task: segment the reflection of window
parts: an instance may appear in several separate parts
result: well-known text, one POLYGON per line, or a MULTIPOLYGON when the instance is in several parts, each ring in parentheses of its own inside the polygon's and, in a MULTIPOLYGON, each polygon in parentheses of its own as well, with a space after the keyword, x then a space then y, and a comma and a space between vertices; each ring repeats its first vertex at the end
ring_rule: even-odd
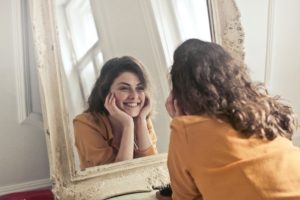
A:
POLYGON ((167 63, 170 67, 172 60, 172 55, 174 51, 178 44, 189 38, 198 38, 207 41, 211 41, 210 26, 209 21, 207 4, 207 0, 171 0, 169 1, 153 0, 152 4, 155 17, 158 27, 167 63))
POLYGON ((74 79, 74 75, 67 75, 67 80, 70 88, 75 89, 74 87, 79 83, 79 88, 81 92, 81 97, 74 97, 74 94, 70 94, 72 99, 77 98, 82 98, 86 101, 92 88, 95 81, 99 73, 100 67, 103 63, 103 56, 100 48, 100 44, 91 7, 90 1, 84 0, 70 0, 63 6, 63 10, 65 18, 66 26, 68 34, 66 36, 66 48, 70 51, 71 57, 72 67, 72 71, 77 73, 74 79), (76 85, 73 81, 77 81, 76 85))
POLYGON ((209 20, 208 14, 207 1, 205 0, 190 0, 186 1, 178 0, 172 0, 173 2, 174 9, 180 35, 182 40, 185 40, 191 38, 198 38, 207 41, 211 41, 211 38, 209 20))
POLYGON ((85 99, 87 99, 95 82, 96 78, 94 71, 93 65, 94 64, 90 63, 80 72, 80 77, 82 81, 82 88, 83 86, 84 95, 85 99))
POLYGON ((68 21, 71 37, 71 38, 76 55, 77 58, 80 59, 98 40, 97 32, 96 31, 94 19, 91 10, 90 1, 82 0, 72 0, 67 4, 66 9, 67 21, 68 21))

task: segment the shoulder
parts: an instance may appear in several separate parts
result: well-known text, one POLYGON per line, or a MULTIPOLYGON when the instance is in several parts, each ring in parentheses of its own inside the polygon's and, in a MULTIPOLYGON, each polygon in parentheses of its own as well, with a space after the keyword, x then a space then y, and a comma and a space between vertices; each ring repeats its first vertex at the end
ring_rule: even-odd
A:
POLYGON ((83 113, 76 116, 73 121, 73 124, 75 135, 82 134, 86 135, 88 133, 100 133, 103 137, 107 139, 111 139, 112 137, 112 131, 110 123, 107 115, 102 114, 98 113, 94 115, 91 113, 83 113))
POLYGON ((186 123, 202 122, 210 120, 211 120, 213 119, 206 116, 198 115, 183 115, 181 116, 174 117, 172 121, 180 121, 186 123))
POLYGON ((223 121, 216 119, 204 116, 186 116, 176 117, 172 120, 171 127, 171 140, 170 142, 173 146, 173 148, 180 148, 182 153, 188 159, 194 159, 188 161, 193 164, 197 159, 197 163, 202 163, 206 162, 210 160, 211 155, 216 155, 221 156, 220 152, 228 152, 232 145, 231 141, 235 141, 238 136, 237 132, 227 123, 223 121))
POLYGON ((187 141, 188 137, 188 135, 193 133, 196 132, 202 132, 201 130, 202 128, 201 127, 208 122, 212 120, 211 119, 206 117, 193 115, 188 115, 186 116, 182 116, 174 117, 171 122, 171 140, 175 141, 176 140, 183 142, 183 141, 187 141))
POLYGON ((89 121, 93 120, 93 115, 90 113, 82 113, 78 115, 74 118, 73 122, 74 121, 89 121))
POLYGON ((205 124, 213 121, 213 119, 209 118, 209 117, 193 115, 188 115, 186 116, 182 116, 174 117, 171 122, 171 127, 178 127, 182 128, 186 127, 197 126, 205 124))
POLYGON ((109 118, 105 115, 100 113, 91 114, 93 113, 87 112, 86 113, 82 113, 77 115, 73 120, 74 121, 88 121, 103 120, 107 119, 109 118))
POLYGON ((107 116, 99 113, 95 114, 93 114, 89 112, 85 113, 82 113, 78 115, 73 119, 73 123, 76 124, 83 124, 91 126, 99 126, 109 124, 109 121, 107 116))
POLYGON ((76 124, 95 124, 96 122, 96 120, 92 113, 82 113, 78 115, 73 119, 73 123, 76 124))
POLYGON ((203 137, 205 134, 205 138, 210 137, 225 137, 225 133, 234 132, 234 134, 236 134, 231 125, 223 121, 205 116, 189 115, 191 116, 181 116, 173 118, 172 122, 171 123, 171 128, 172 132, 176 133, 181 135, 181 137, 187 137, 194 138, 191 136, 195 136, 198 137, 202 135, 203 137))

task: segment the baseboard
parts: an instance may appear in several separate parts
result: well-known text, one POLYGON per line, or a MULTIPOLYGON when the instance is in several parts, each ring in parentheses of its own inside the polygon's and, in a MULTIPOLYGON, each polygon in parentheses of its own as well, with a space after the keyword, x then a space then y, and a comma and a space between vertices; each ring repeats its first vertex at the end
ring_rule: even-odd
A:
POLYGON ((49 179, 42 179, 34 181, 33 181, 21 183, 16 184, 7 186, 0 187, 0 196, 3 195, 11 193, 18 192, 34 190, 42 188, 50 188, 51 186, 51 180, 49 179))

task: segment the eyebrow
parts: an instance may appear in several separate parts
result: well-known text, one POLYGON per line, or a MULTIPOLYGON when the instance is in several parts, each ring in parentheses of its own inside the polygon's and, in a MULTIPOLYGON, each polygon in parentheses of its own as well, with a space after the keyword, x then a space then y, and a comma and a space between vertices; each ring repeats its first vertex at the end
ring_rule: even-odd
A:
POLYGON ((130 84, 124 82, 120 82, 120 83, 117 84, 119 85, 123 85, 130 86, 130 84))
MULTIPOLYGON (((132 86, 128 83, 124 82, 120 82, 120 83, 117 84, 119 85, 121 85, 132 86)), ((143 84, 141 83, 139 83, 135 86, 143 86, 143 84)))

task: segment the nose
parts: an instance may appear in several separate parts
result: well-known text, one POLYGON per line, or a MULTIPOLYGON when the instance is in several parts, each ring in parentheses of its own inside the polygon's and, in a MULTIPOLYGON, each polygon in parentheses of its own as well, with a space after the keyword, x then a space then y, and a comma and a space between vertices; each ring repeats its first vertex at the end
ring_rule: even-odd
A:
POLYGON ((137 91, 133 90, 130 90, 129 95, 130 100, 131 99, 135 99, 138 98, 138 94, 139 95, 137 91))

